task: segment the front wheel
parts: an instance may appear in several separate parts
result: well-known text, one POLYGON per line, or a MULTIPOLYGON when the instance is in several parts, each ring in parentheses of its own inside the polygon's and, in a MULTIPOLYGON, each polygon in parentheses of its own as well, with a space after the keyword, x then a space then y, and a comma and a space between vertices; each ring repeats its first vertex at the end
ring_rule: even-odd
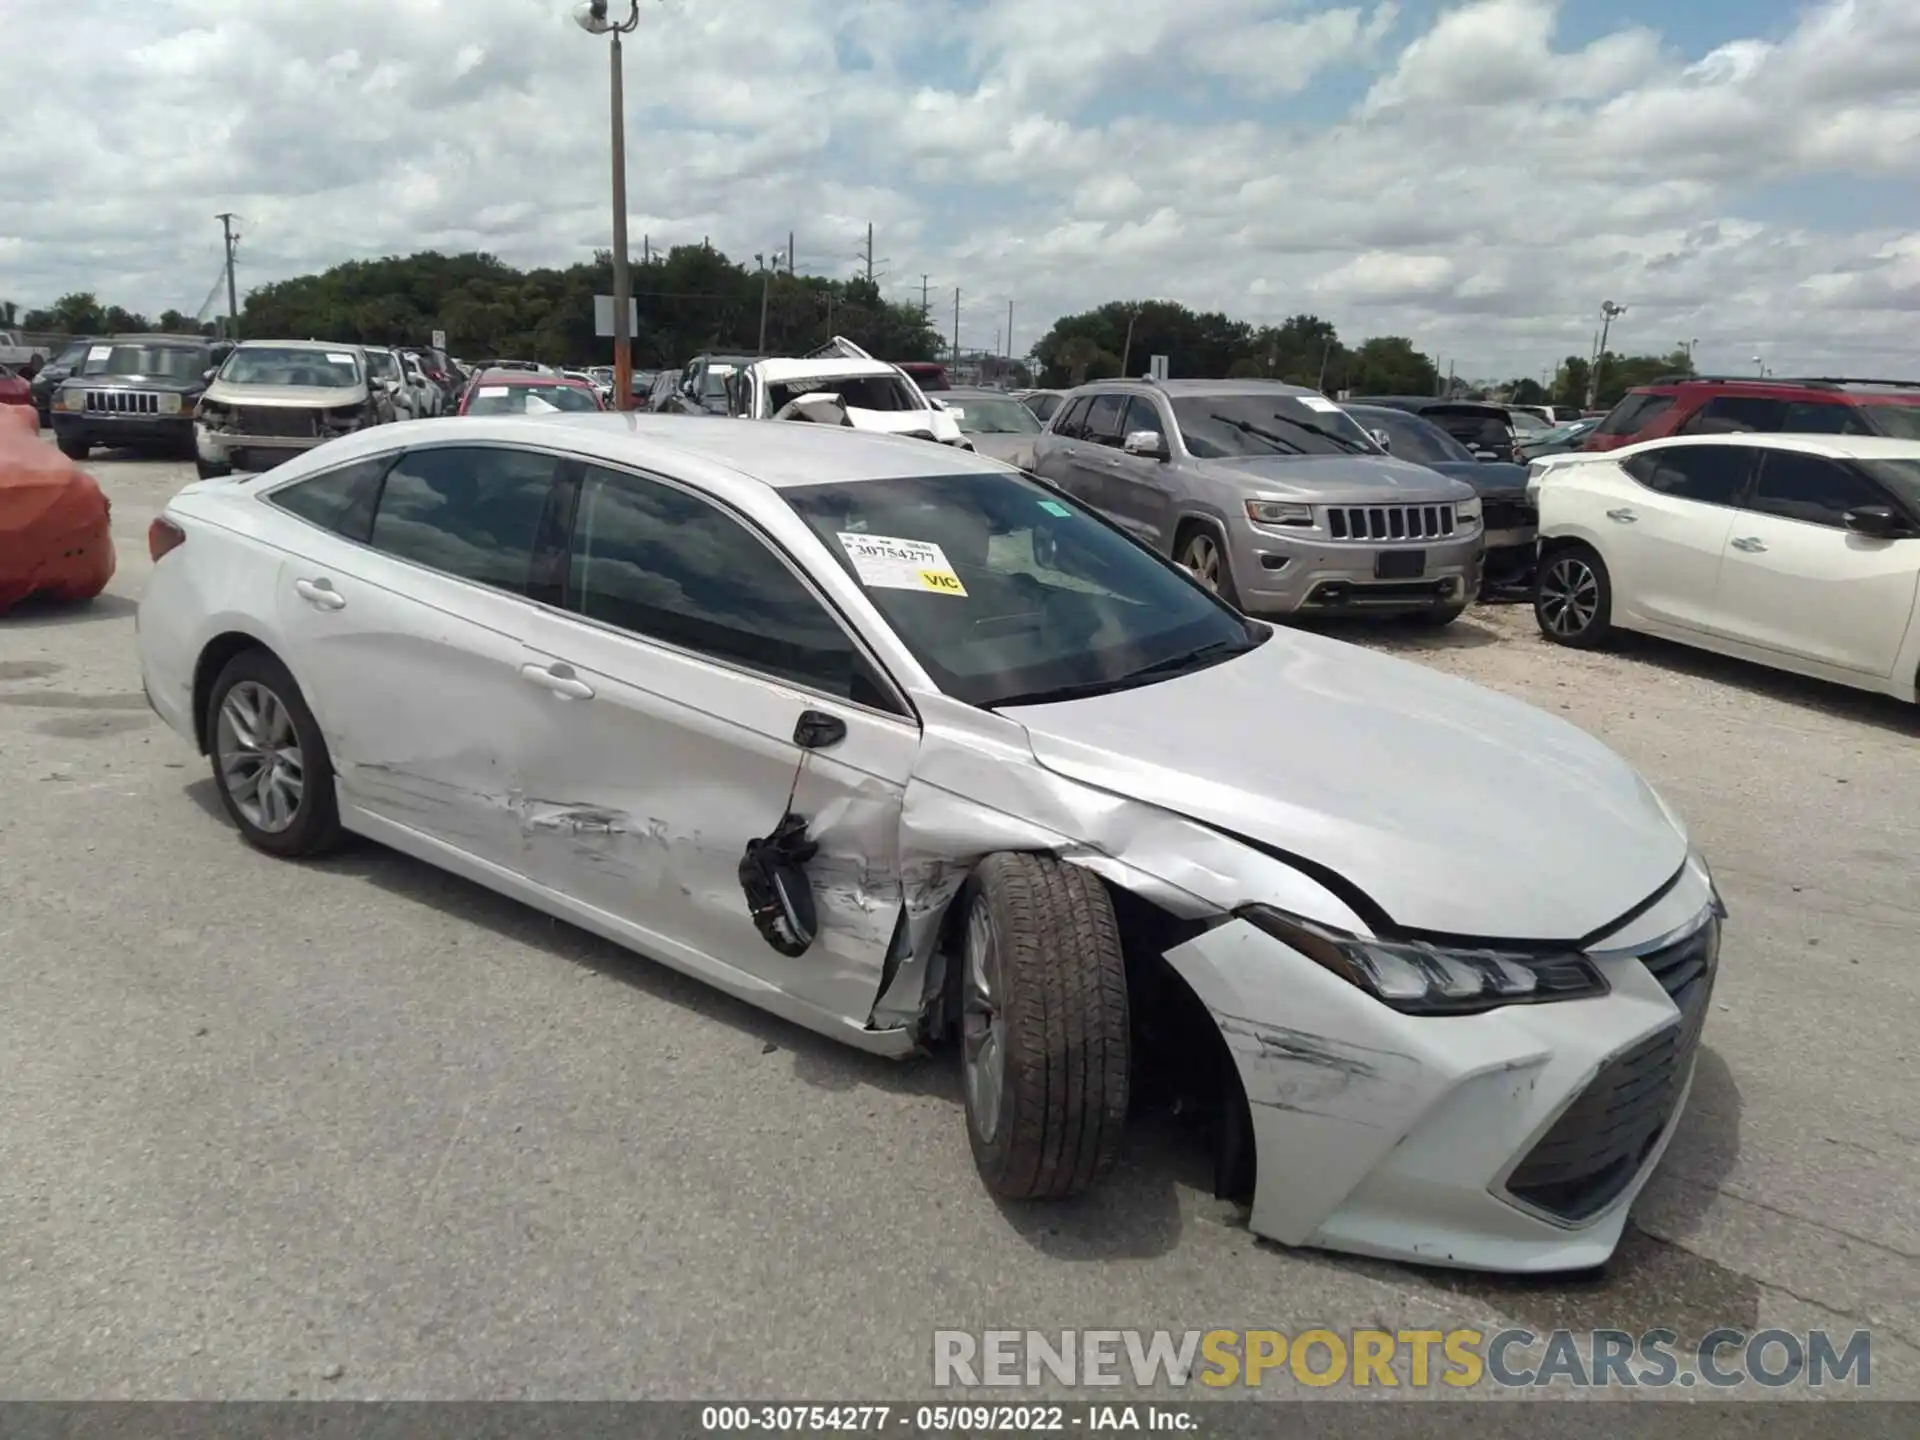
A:
POLYGON ((1537 580, 1534 605, 1539 630, 1550 641, 1573 648, 1590 649, 1604 645, 1612 633, 1610 579, 1605 565, 1596 552, 1582 544, 1553 551, 1542 561, 1537 580))
POLYGON ((59 436, 56 441, 58 448, 67 458, 77 461, 85 461, 90 455, 93 447, 85 438, 77 437, 59 436))
POLYGON ((1231 562, 1219 533, 1207 525, 1197 525, 1188 530, 1177 549, 1176 562, 1190 571, 1200 583, 1229 604, 1238 607, 1238 595, 1231 569, 1231 562))
POLYGON ((342 837, 330 758, 319 728, 286 666, 263 649, 249 649, 230 660, 215 681, 209 697, 206 724, 214 780, 224 807, 248 843, 264 852, 287 858, 316 855, 336 846, 342 837))
POLYGON ((975 1164, 990 1191, 1013 1200, 1062 1199, 1083 1192, 1111 1167, 1119 1148, 1129 1097, 1130 1031, 1126 975, 1115 915, 1102 882, 1089 871, 1053 858, 1026 854, 997 854, 983 860, 970 886, 961 951, 961 1035, 966 1117, 975 1164))

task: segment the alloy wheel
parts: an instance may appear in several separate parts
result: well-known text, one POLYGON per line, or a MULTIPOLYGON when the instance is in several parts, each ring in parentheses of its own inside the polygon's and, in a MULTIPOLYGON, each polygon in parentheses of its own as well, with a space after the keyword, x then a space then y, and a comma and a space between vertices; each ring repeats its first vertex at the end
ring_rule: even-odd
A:
POLYGON ((962 1034, 964 1054, 964 1078, 972 1119, 983 1140, 991 1141, 999 1131, 1006 1075, 1006 1031, 998 999, 999 969, 998 944, 987 905, 976 900, 969 915, 964 950, 965 966, 962 1003, 962 1034))
POLYGON ((1218 548, 1211 536, 1198 532, 1189 539, 1185 548, 1185 565, 1207 589, 1217 593, 1219 587, 1220 555, 1218 548))
POLYGON ((1572 638, 1581 635, 1594 623, 1600 604, 1599 580, 1588 562, 1576 555, 1563 555, 1554 560, 1539 581, 1539 613, 1548 630, 1557 637, 1572 638))
POLYGON ((234 684, 223 700, 218 715, 215 742, 221 781, 243 818, 262 832, 276 834, 285 831, 298 817, 304 794, 305 761, 291 714, 286 704, 265 685, 251 679, 234 684))

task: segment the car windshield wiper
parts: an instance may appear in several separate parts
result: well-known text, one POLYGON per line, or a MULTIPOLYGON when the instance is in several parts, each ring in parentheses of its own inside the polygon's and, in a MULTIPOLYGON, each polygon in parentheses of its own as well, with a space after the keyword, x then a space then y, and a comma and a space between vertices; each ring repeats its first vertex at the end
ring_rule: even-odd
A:
POLYGON ((1282 436, 1242 419, 1217 413, 1210 413, 1208 418, 1244 433, 1255 436, 1291 454, 1302 454, 1307 453, 1303 448, 1282 436))
POLYGON ((1282 423, 1313 434, 1332 442, 1348 453, 1371 453, 1368 448, 1357 443, 1347 437, 1313 423, 1293 418, 1276 412, 1272 418, 1282 423))
POLYGON ((1176 673, 1188 673, 1236 656, 1257 647, 1266 637, 1262 635, 1257 638, 1248 636, 1237 639, 1222 639, 1153 663, 1133 672, 1129 678, 1162 677, 1176 673))
POLYGON ((981 705, 986 709, 1056 703, 1114 693, 1203 668, 1257 648, 1268 638, 1268 631, 1238 639, 1221 639, 1153 663, 1124 675, 1104 680, 1079 682, 1043 690, 996 698, 981 705))

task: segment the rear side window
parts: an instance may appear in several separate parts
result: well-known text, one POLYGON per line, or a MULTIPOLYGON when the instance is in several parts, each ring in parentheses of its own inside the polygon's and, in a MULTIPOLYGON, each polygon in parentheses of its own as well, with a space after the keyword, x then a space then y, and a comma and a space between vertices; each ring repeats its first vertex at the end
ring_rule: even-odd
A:
POLYGON ((1781 430, 1786 433, 1805 434, 1871 434, 1871 430, 1855 408, 1849 404, 1802 401, 1786 404, 1781 430))
POLYGON ((560 462, 554 456, 502 447, 450 447, 418 450, 402 457, 386 477, 369 539, 375 549, 456 577, 523 595, 528 592, 530 564, 560 462))
POLYGON ((1594 431, 1596 435, 1617 436, 1636 434, 1666 413, 1674 404, 1674 396, 1643 393, 1626 395, 1594 431))
POLYGON ((1044 422, 1048 420, 1060 406, 1062 397, 1055 395, 1044 395, 1034 398, 1029 404, 1037 418, 1044 422))
POLYGON ((1091 398, 1083 396, 1072 400, 1063 414, 1059 416, 1053 428, 1056 434, 1069 438, 1084 438, 1087 414, 1091 404, 1091 398))
POLYGON ((371 528, 384 474, 394 459, 389 455, 354 463, 272 491, 264 497, 269 502, 320 527, 358 542, 366 543, 371 528))
POLYGON ((1757 452, 1742 445, 1691 445, 1664 448, 1633 456, 1622 467, 1637 483, 1669 497, 1717 505, 1734 505, 1750 477, 1757 452))
POLYGON ((1777 433, 1783 429, 1788 405, 1782 400, 1754 396, 1720 395, 1712 398, 1681 425, 1680 434, 1777 433))
POLYGON ((1769 450, 1760 463, 1759 476, 1749 508, 1765 514, 1836 528, 1843 526, 1845 513, 1854 508, 1889 504, 1889 497, 1866 477, 1829 458, 1785 450, 1769 450))

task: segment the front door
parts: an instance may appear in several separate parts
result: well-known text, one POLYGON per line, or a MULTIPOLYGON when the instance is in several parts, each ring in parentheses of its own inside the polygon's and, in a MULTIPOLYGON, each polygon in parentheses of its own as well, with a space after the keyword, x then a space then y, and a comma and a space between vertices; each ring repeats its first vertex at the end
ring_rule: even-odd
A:
POLYGON ((310 521, 287 540, 276 606, 290 661, 326 737, 345 804, 498 864, 511 864, 519 835, 511 808, 518 739, 539 721, 542 699, 518 678, 527 658, 520 635, 535 607, 526 598, 559 461, 553 455, 498 447, 442 446, 409 451, 387 468, 385 459, 351 466, 274 491, 274 502, 310 521), (328 502, 350 485, 360 487, 342 506, 328 502), (317 527, 338 520, 334 534, 317 527))
POLYGON ((1621 467, 1636 483, 1595 498, 1600 510, 1589 522, 1602 539, 1602 552, 1612 574, 1616 602, 1652 620, 1679 627, 1710 631, 1723 554, 1736 512, 1733 508, 1751 472, 1753 450, 1742 446, 1668 447, 1634 456, 1621 467))
POLYGON ((1108 479, 1102 493, 1106 498, 1103 508, 1135 536, 1164 554, 1171 554, 1177 518, 1172 489, 1173 468, 1169 462, 1152 456, 1126 454, 1123 437, 1146 430, 1160 435, 1164 443, 1170 443, 1169 422, 1162 418, 1153 401, 1141 395, 1129 399, 1122 423, 1123 446, 1112 451, 1107 460, 1108 479))
POLYGON ((861 1024, 874 1004, 902 906, 898 837, 903 790, 919 744, 918 726, 838 619, 781 555, 744 522, 704 498, 650 477, 587 466, 576 506, 568 609, 546 609, 527 637, 540 656, 524 682, 544 705, 541 723, 529 732, 524 775, 522 869, 536 881, 622 922, 642 946, 737 989, 744 977, 833 1016, 861 1024), (804 817, 819 853, 806 866, 821 925, 816 941, 800 956, 783 955, 755 928, 738 871, 749 841, 770 835, 788 812, 804 817), (795 742, 803 721, 824 719, 828 739, 810 749, 795 742))
POLYGON ((1721 571, 1717 627, 1731 638, 1808 660, 1883 679, 1892 673, 1914 611, 1920 580, 1920 538, 1878 539, 1848 531, 1842 518, 1848 509, 1878 505, 1899 506, 1870 479, 1836 460, 1791 450, 1768 450, 1762 459, 1747 510, 1736 512, 1721 571))

